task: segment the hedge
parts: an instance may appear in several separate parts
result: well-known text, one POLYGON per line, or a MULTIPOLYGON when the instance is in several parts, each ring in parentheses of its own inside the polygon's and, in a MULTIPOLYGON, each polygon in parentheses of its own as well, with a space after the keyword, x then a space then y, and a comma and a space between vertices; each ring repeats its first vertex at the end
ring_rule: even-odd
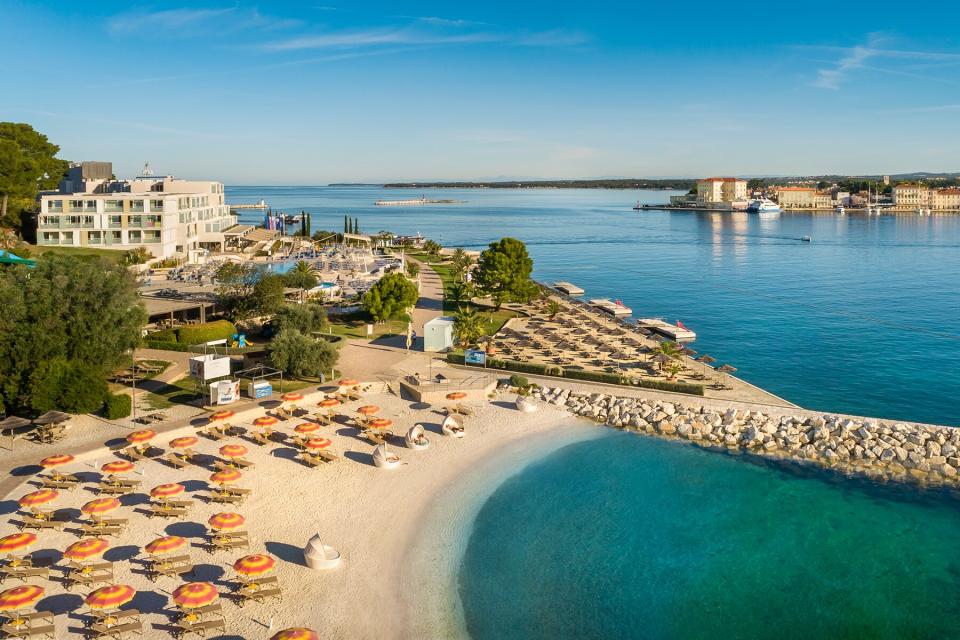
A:
POLYGON ((229 339, 238 332, 235 325, 227 320, 220 320, 196 325, 187 325, 177 329, 177 341, 186 345, 192 345, 216 340, 229 339))
POLYGON ((152 341, 167 342, 177 342, 177 337, 176 330, 172 329, 163 329, 165 330, 156 331, 148 334, 147 339, 152 341))
POLYGON ((172 342, 152 340, 148 337, 144 343, 146 348, 160 350, 173 351, 186 352, 189 350, 189 346, 185 344, 181 344, 177 342, 172 342))
POLYGON ((125 394, 108 394, 105 399, 105 413, 108 420, 115 420, 124 418, 130 415, 132 411, 132 400, 130 396, 125 394))
POLYGON ((651 380, 642 380, 640 382, 640 387, 666 391, 703 396, 705 392, 703 385, 689 383, 651 380))

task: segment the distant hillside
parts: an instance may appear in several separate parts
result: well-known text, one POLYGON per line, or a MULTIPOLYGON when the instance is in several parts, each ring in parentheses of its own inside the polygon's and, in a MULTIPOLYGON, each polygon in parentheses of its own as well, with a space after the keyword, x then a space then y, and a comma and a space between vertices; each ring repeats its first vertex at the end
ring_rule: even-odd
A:
POLYGON ((532 188, 581 189, 585 188, 604 189, 665 189, 688 190, 695 186, 697 180, 691 179, 645 179, 633 178, 629 179, 564 180, 505 181, 487 182, 413 182, 384 184, 384 188, 479 188, 502 189, 532 188))

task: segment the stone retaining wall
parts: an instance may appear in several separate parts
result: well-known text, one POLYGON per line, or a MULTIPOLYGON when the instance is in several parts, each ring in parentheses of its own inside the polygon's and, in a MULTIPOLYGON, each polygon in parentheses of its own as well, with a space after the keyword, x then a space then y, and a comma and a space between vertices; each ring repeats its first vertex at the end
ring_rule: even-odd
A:
POLYGON ((960 485, 960 429, 945 427, 802 411, 770 412, 729 408, 722 410, 693 401, 677 402, 572 391, 557 387, 539 387, 532 390, 531 398, 563 408, 571 413, 614 427, 653 435, 686 440, 704 447, 732 448, 767 457, 800 461, 848 472, 858 473, 879 479, 920 481, 926 483, 960 485))

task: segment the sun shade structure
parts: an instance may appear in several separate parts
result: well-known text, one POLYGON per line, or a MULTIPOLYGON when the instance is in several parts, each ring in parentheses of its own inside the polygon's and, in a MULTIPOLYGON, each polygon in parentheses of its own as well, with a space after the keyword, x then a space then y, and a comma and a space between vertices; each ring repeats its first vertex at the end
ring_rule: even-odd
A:
POLYGON ((60 496, 58 491, 51 489, 42 489, 27 494, 21 497, 18 501, 19 506, 26 508, 33 507, 49 503, 55 500, 60 496))
POLYGON ((166 484, 163 484, 156 486, 150 490, 150 496, 157 498, 164 498, 178 495, 184 492, 185 488, 182 484, 176 483, 170 483, 166 484))
POLYGON ((306 422, 298 425, 294 428, 294 432, 302 434, 311 433, 317 431, 321 426, 315 423, 306 422))
POLYGON ((89 501, 80 508, 82 512, 89 515, 97 515, 114 511, 121 506, 119 499, 112 497, 99 498, 89 501))
POLYGON ((45 468, 52 468, 64 465, 72 462, 76 459, 73 455, 65 454, 58 454, 56 455, 48 456, 40 461, 40 465, 45 468))
POLYGON ((0 595, 0 611, 15 611, 23 609, 33 605, 42 598, 45 592, 44 588, 34 585, 24 585, 3 591, 0 595))
POLYGON ((281 399, 286 402, 294 402, 298 401, 303 400, 304 396, 302 393, 296 392, 287 392, 282 395, 281 399))
POLYGON ((56 411, 48 411, 32 421, 38 425, 42 426, 52 424, 57 424, 65 422, 71 419, 71 415, 67 413, 56 411))
POLYGON ((91 608, 100 610, 117 608, 132 601, 138 591, 127 585, 110 585, 99 588, 89 594, 83 601, 91 608))
POLYGON ((127 435, 127 441, 136 444, 146 442, 152 439, 156 436, 156 432, 153 430, 147 429, 133 432, 127 435))
POLYGON ((209 477, 210 481, 219 484, 225 484, 234 482, 240 479, 242 475, 239 471, 232 469, 225 469, 214 473, 209 477))
POLYGON ((237 444, 228 444, 219 448, 219 453, 225 457, 230 458, 238 458, 242 457, 248 453, 247 447, 237 444))
POLYGON ((180 536, 165 536, 154 540, 144 547, 145 551, 153 555, 162 555, 176 550, 181 548, 187 544, 187 540, 180 536))
POLYGON ((224 512, 215 514, 208 519, 208 523, 211 528, 219 531, 237 529, 245 523, 245 518, 240 514, 233 512, 224 512))
POLYGON ((359 384, 358 380, 350 378, 340 379, 337 385, 341 387, 346 387, 355 386, 359 384))
POLYGON ((257 418, 253 421, 253 425, 259 427, 264 427, 276 425, 279 421, 276 417, 270 416, 262 416, 257 418))
POLYGON ((32 533, 20 533, 13 534, 0 538, 0 554, 8 554, 20 551, 34 544, 37 540, 37 536, 32 533))
POLYGON ((184 584, 173 591, 172 596, 172 600, 181 607, 186 608, 198 608, 212 603, 218 599, 219 595, 215 586, 207 582, 194 582, 184 584))
POLYGON ((101 471, 108 473, 126 473, 132 471, 135 465, 131 462, 123 460, 118 460, 103 464, 101 467, 101 471))
POLYGON ((466 398, 467 394, 464 392, 452 392, 445 395, 446 399, 451 400, 460 400, 466 398))
POLYGON ((318 403, 318 406, 322 408, 331 408, 340 405, 341 403, 340 401, 334 398, 326 398, 318 403))
POLYGON ((210 421, 217 421, 229 419, 235 415, 235 412, 231 410, 223 410, 213 413, 209 418, 210 421))
POLYGON ((273 635, 270 640, 319 640, 319 635, 311 629, 302 627, 293 627, 281 631, 273 635))
POLYGON ((0 430, 6 431, 7 430, 11 430, 23 428, 30 425, 31 421, 25 418, 14 416, 10 416, 0 421, 0 430))
POLYGON ((233 565, 234 570, 238 573, 247 576, 258 576, 266 573, 273 569, 276 563, 274 558, 265 554, 252 554, 238 559, 233 565))
POLYGON ((63 556, 71 560, 83 561, 103 554, 109 547, 109 542, 102 538, 89 538, 71 544, 63 551, 63 556))
POLYGON ((367 422, 368 426, 373 428, 380 429, 385 429, 389 427, 393 424, 391 420, 384 418, 377 418, 367 422))
POLYGON ((184 437, 180 437, 173 439, 169 442, 169 447, 176 449, 185 449, 194 446, 199 442, 198 438, 191 436, 186 436, 184 437))
POLYGON ((326 438, 316 437, 308 440, 303 444, 307 449, 318 450, 324 449, 329 447, 333 444, 331 440, 326 438))
POLYGON ((357 409, 357 412, 363 415, 367 415, 367 416, 376 414, 380 411, 379 407, 372 405, 365 405, 367 406, 362 406, 357 409))

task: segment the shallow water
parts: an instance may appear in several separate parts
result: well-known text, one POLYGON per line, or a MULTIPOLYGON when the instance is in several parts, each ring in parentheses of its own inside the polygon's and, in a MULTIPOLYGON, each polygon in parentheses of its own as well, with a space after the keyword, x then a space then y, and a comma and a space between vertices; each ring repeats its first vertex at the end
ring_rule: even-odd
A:
MULTIPOLYGON (((671 193, 600 190, 426 190, 426 197, 461 199, 465 204, 410 207, 374 207, 376 199, 410 199, 421 192, 362 187, 228 187, 230 202, 251 202, 264 197, 273 207, 291 213, 307 210, 312 216, 312 229, 342 230, 344 213, 359 219, 362 231, 374 233, 382 229, 409 234, 421 232, 446 244, 479 247, 506 234, 525 240, 535 260, 535 276, 547 281, 567 279, 585 288, 589 297, 621 298, 636 315, 679 319, 699 333, 693 348, 739 368, 739 376, 803 406, 822 410, 952 424, 959 420, 954 400, 960 393, 960 216, 881 216, 790 213, 774 216, 631 210, 635 201, 665 202, 671 193), (805 234, 814 238, 810 244, 798 241, 805 234)), ((263 214, 245 210, 242 220, 258 221, 263 214)))
POLYGON ((784 469, 750 458, 709 452, 684 444, 610 431, 607 437, 565 447, 505 482, 479 511, 460 570, 459 585, 467 628, 475 639, 602 638, 955 638, 960 620, 960 563, 953 548, 960 533, 960 502, 957 497, 834 477, 819 471, 784 469))

